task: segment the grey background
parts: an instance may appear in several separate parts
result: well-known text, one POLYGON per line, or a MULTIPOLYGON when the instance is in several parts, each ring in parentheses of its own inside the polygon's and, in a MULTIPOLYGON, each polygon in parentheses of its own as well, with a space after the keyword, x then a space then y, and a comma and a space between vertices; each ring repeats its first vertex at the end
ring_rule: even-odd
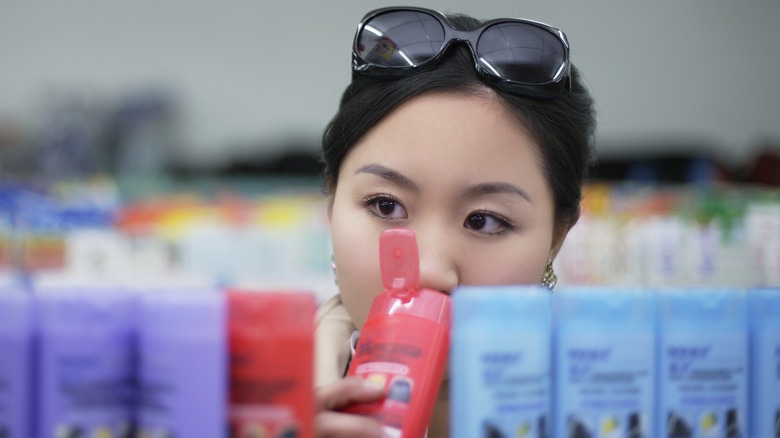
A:
MULTIPOLYGON (((355 27, 366 11, 393 3, 378 1, 262 1, 200 2, 189 0, 90 1, 42 2, 0 0, 0 120, 11 120, 23 126, 35 126, 52 93, 76 93, 104 102, 144 88, 164 89, 174 94, 180 103, 178 159, 213 164, 235 155, 274 152, 293 144, 316 150, 322 129, 336 109, 339 95, 349 80, 350 47, 355 27)), ((571 41, 573 62, 581 69, 597 101, 599 127, 597 137, 598 153, 603 156, 627 155, 677 143, 696 145, 714 156, 733 162, 744 160, 764 145, 780 143, 780 2, 774 0, 738 1, 715 0, 605 1, 428 0, 415 3, 446 12, 463 12, 483 19, 503 16, 532 18, 563 29, 571 41)))

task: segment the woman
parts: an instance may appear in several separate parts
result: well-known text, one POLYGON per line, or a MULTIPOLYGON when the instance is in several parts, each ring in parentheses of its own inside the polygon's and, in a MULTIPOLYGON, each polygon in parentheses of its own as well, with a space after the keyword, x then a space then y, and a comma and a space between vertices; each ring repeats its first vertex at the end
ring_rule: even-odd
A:
MULTIPOLYGON (((383 290, 378 261, 379 232, 390 227, 410 227, 417 236, 420 261, 420 286, 450 293, 458 284, 479 285, 542 283, 551 288, 555 280, 551 265, 568 231, 578 219, 582 185, 589 162, 595 119, 592 100, 568 58, 568 44, 563 33, 540 23, 518 20, 494 20, 485 23, 463 16, 446 17, 434 11, 412 8, 387 8, 368 13, 358 29, 353 50, 353 79, 343 95, 339 109, 323 136, 323 157, 332 228, 333 262, 340 293, 322 305, 317 316, 317 380, 320 411, 315 422, 320 436, 382 436, 382 428, 373 419, 337 412, 350 403, 379 399, 384 391, 356 378, 342 379, 356 335, 364 324, 372 299, 383 290)), ((448 436, 448 384, 444 381, 427 436, 448 436)))

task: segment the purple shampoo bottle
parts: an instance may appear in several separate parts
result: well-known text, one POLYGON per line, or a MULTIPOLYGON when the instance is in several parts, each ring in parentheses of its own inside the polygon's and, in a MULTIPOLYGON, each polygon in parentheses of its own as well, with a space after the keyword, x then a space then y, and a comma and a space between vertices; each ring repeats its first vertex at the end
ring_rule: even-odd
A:
POLYGON ((38 334, 37 365, 37 395, 35 417, 38 438, 58 437, 71 438, 106 436, 125 438, 132 436, 133 371, 133 297, 126 293, 108 289, 82 289, 69 287, 61 289, 44 289, 36 292, 38 334))
POLYGON ((32 307, 30 295, 19 290, 0 288, 0 437, 31 437, 32 381, 32 307))
POLYGON ((138 417, 140 436, 202 438, 217 438, 225 436, 227 417, 226 301, 224 295, 213 290, 175 291, 164 290, 145 293, 141 300, 139 316, 139 382, 140 392, 138 417))

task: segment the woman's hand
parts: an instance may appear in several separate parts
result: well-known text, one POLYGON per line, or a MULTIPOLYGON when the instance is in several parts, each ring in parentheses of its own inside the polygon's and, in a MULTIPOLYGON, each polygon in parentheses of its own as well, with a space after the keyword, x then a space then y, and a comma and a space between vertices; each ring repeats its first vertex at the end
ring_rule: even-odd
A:
POLYGON ((366 379, 352 376, 318 389, 316 395, 318 406, 318 412, 315 418, 315 428, 317 437, 375 437, 379 438, 384 436, 381 424, 372 418, 337 411, 357 402, 369 402, 381 399, 384 395, 384 388, 366 379))

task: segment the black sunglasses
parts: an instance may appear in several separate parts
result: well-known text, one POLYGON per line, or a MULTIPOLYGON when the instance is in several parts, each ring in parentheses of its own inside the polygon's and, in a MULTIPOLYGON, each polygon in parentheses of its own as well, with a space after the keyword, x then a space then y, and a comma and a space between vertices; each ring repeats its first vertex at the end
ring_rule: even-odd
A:
POLYGON ((564 32, 542 23, 521 19, 494 19, 471 31, 460 31, 454 28, 445 15, 429 9, 408 7, 378 9, 368 13, 359 24, 353 44, 352 69, 355 74, 389 78, 404 76, 415 70, 436 65, 452 42, 463 42, 467 44, 474 58, 476 70, 485 81, 517 94, 538 98, 554 98, 559 96, 569 75, 570 67, 568 42, 564 32))

